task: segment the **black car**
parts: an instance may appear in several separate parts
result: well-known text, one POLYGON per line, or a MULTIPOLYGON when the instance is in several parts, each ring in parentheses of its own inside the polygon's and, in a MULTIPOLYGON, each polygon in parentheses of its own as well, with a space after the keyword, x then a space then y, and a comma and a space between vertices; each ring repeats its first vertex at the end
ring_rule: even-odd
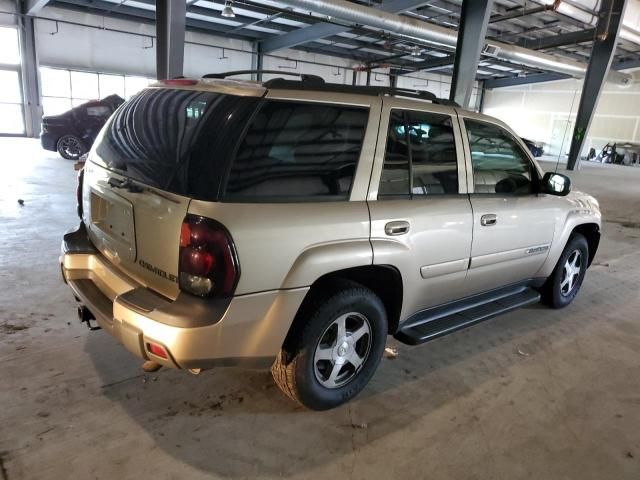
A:
POLYGON ((100 130, 112 113, 123 103, 124 99, 117 95, 110 95, 101 100, 90 101, 73 108, 63 114, 43 117, 42 121, 41 144, 44 149, 58 152, 64 159, 78 160, 84 153, 88 152, 100 130))
POLYGON ((543 155, 544 153, 543 144, 521 137, 521 138, 528 148, 533 156, 535 157, 539 157, 543 155))

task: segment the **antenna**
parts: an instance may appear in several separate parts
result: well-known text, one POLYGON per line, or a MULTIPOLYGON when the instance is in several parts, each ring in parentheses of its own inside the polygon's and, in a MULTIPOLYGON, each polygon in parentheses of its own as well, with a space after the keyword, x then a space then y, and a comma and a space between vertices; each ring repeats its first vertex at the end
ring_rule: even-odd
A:
POLYGON ((569 114, 568 115, 567 122, 563 136, 562 142, 559 150, 554 173, 558 173, 557 172, 559 165, 560 158, 562 154, 564 148, 567 131, 569 129, 569 125, 571 121, 571 115, 573 111, 573 108, 577 92, 577 90, 574 90, 574 94, 571 105, 569 114))

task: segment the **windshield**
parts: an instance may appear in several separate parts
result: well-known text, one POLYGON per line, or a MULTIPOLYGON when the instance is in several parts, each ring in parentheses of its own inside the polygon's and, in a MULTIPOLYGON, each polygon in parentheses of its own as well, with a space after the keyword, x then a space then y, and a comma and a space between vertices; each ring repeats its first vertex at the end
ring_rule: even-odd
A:
POLYGON ((176 89, 151 89, 144 90, 136 97, 122 106, 112 117, 105 128, 96 148, 94 161, 128 177, 148 185, 182 195, 205 200, 216 200, 227 160, 231 156, 246 123, 259 102, 258 98, 233 96, 219 93, 176 89))

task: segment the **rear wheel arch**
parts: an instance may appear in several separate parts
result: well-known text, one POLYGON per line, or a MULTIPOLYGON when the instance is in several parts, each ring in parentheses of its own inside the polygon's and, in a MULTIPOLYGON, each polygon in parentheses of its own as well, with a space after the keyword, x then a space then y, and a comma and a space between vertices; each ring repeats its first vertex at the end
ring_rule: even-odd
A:
POLYGON ((323 295, 329 292, 351 287, 355 284, 366 287, 378 296, 384 305, 387 314, 388 328, 388 334, 394 334, 398 328, 402 306, 403 290, 402 278, 400 273, 395 267, 388 265, 368 265, 359 267, 354 267, 327 273, 314 281, 299 308, 283 344, 287 346, 295 338, 297 333, 303 325, 306 317, 304 313, 314 302, 318 295, 323 295))

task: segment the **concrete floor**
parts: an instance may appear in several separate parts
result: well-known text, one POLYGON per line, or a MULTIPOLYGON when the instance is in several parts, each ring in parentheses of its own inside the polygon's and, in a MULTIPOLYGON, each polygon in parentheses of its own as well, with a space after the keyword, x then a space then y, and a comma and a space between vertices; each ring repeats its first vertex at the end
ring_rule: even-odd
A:
POLYGON ((268 373, 223 369, 208 371, 196 377, 184 372, 167 370, 143 375, 139 362, 103 332, 90 332, 77 322, 72 294, 60 279, 58 256, 62 232, 77 222, 74 210, 75 173, 70 162, 41 151, 33 140, 0 139, 2 170, 0 188, 0 479, 121 479, 139 477, 158 479, 240 478, 461 479, 640 479, 640 188, 640 168, 590 165, 571 175, 576 188, 588 190, 600 199, 606 220, 601 248, 575 304, 560 312, 538 306, 524 309, 419 347, 400 346, 398 359, 385 359, 369 387, 351 404, 323 414, 295 408, 275 387, 268 373))

